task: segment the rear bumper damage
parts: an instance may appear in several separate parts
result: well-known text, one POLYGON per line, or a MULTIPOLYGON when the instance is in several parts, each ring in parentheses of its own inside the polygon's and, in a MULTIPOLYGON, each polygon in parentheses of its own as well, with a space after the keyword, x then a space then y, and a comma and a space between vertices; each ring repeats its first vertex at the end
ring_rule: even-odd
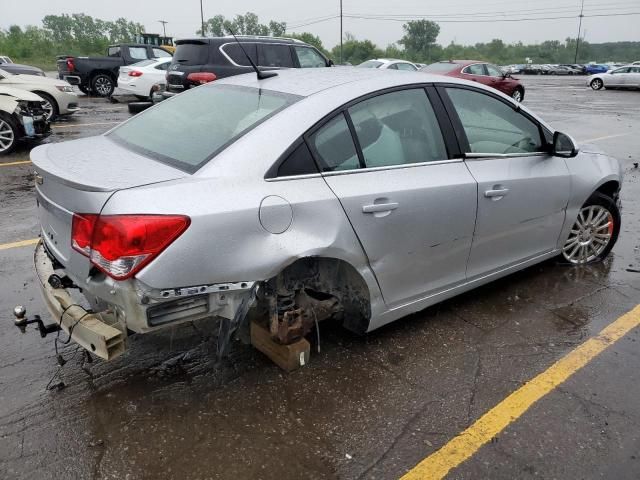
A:
POLYGON ((247 301, 252 300, 257 286, 257 282, 244 282, 166 289, 151 289, 135 279, 119 282, 102 275, 95 275, 82 282, 77 279, 68 277, 62 265, 48 253, 42 240, 37 246, 34 255, 34 266, 45 303, 53 321, 77 343, 88 351, 105 360, 112 360, 123 354, 126 349, 127 333, 146 333, 180 323, 202 319, 221 317, 237 322, 239 314, 246 315, 247 301), (70 289, 77 289, 82 292, 84 302, 75 301, 81 293, 71 295, 70 289), (92 306, 84 308, 80 303, 92 306))

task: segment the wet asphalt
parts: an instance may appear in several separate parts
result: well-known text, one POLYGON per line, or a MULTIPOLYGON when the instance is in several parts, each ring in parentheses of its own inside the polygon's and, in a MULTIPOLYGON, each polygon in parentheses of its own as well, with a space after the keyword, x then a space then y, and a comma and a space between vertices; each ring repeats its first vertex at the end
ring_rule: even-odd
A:
MULTIPOLYGON (((590 141, 622 161, 626 174, 622 192, 623 224, 619 241, 607 261, 590 267, 570 268, 548 261, 416 314, 361 338, 333 325, 321 325, 320 353, 313 352, 309 366, 287 375, 250 346, 234 343, 230 357, 218 363, 215 359, 215 326, 210 322, 179 326, 157 334, 132 337, 127 355, 109 363, 96 360, 89 364, 73 345, 62 346, 60 352, 69 359, 61 373, 66 389, 47 391, 45 387, 58 368, 52 338, 41 339, 31 328, 24 336, 12 325, 12 307, 23 303, 30 314, 45 313, 31 265, 33 246, 0 250, 0 479, 395 479, 458 434, 513 391, 640 302, 640 170, 633 165, 640 160, 640 91, 590 91, 582 78, 523 77, 527 92, 524 103, 552 124, 582 142, 590 141)), ((636 328, 540 401, 470 459, 449 473, 451 479, 575 478, 640 479, 640 331, 636 328)), ((0 167, 0 244, 34 238, 38 234, 31 165, 0 167)), ((80 113, 55 123, 51 143, 102 133, 129 116, 124 104, 82 97, 80 113)), ((28 161, 27 146, 0 162, 28 161)))

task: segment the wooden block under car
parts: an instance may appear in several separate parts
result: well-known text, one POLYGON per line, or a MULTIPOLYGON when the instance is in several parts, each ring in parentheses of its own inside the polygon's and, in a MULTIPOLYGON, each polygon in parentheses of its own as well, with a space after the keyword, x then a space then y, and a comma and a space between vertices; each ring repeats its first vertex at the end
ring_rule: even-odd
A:
POLYGON ((263 353, 282 369, 288 372, 293 371, 307 364, 309 360, 310 352, 310 344, 307 340, 303 338, 289 345, 282 345, 277 343, 271 338, 269 330, 265 327, 252 320, 250 329, 251 333, 251 342, 254 347, 263 353))

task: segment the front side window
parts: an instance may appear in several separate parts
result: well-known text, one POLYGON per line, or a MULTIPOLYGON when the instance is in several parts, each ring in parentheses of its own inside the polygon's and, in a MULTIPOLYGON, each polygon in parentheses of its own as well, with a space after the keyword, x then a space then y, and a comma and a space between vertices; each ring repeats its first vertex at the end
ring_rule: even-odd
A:
POLYGON ((144 47, 129 47, 129 53, 132 59, 143 60, 148 58, 147 51, 148 50, 144 47))
POLYGON ((473 75, 486 75, 485 70, 485 68, 483 64, 472 64, 474 65, 470 65, 463 70, 463 73, 473 75))
POLYGON ((170 62, 163 62, 165 63, 161 63, 155 66, 155 69, 164 71, 168 70, 168 68, 170 64, 170 62))
POLYGON ((188 172, 194 172, 221 151, 251 129, 285 108, 297 101, 301 97, 262 89, 229 85, 212 85, 193 89, 142 113, 113 130, 108 137, 130 149, 146 156, 171 165, 188 172))
POLYGON ((503 154, 537 152, 544 151, 539 126, 534 122, 505 103, 489 95, 476 91, 458 88, 447 88, 448 95, 463 126, 472 153, 503 154))
POLYGON ((384 94, 361 102, 348 110, 350 114, 364 159, 365 166, 369 168, 443 160, 448 158, 442 134, 434 112, 423 89, 410 89, 384 94))
POLYGON ((502 71, 497 67, 493 65, 488 64, 486 65, 487 71, 489 76, 496 77, 502 77, 504 76, 502 71))
POLYGON ((294 49, 298 59, 301 68, 317 68, 326 67, 326 60, 315 50, 309 47, 296 46, 294 49))
POLYGON ((321 171, 326 172, 356 169, 360 167, 358 155, 347 123, 343 113, 341 113, 322 126, 319 130, 310 136, 310 143, 316 155, 321 171))
POLYGON ((152 47, 153 56, 156 58, 162 58, 173 57, 170 53, 165 50, 160 48, 152 47))
POLYGON ((612 72, 614 74, 628 73, 630 70, 630 68, 628 67, 625 67, 617 69, 612 72))
POLYGON ((293 62, 290 47, 286 45, 266 44, 258 44, 259 61, 259 65, 267 67, 280 67, 289 68, 293 67, 293 62))

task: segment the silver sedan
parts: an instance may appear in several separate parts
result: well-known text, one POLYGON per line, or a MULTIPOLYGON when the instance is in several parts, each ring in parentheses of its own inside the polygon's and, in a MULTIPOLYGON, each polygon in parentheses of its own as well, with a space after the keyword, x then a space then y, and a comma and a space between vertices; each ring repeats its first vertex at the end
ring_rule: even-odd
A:
POLYGON ((272 78, 258 79, 252 73, 216 81, 163 102, 101 136, 38 147, 32 151, 42 237, 36 251, 36 268, 51 315, 75 341, 106 360, 124 352, 127 334, 148 332, 189 320, 221 318, 221 337, 227 338, 242 322, 250 305, 264 306, 272 336, 284 344, 306 334, 317 322, 333 317, 355 332, 367 332, 460 293, 555 256, 574 266, 599 261, 611 251, 620 230, 618 199, 622 173, 618 161, 587 145, 580 149, 568 135, 556 131, 530 111, 499 92, 471 82, 420 73, 398 73, 345 67, 338 69, 284 70, 272 78), (69 294, 74 287, 80 288, 88 303, 81 305, 69 294))

